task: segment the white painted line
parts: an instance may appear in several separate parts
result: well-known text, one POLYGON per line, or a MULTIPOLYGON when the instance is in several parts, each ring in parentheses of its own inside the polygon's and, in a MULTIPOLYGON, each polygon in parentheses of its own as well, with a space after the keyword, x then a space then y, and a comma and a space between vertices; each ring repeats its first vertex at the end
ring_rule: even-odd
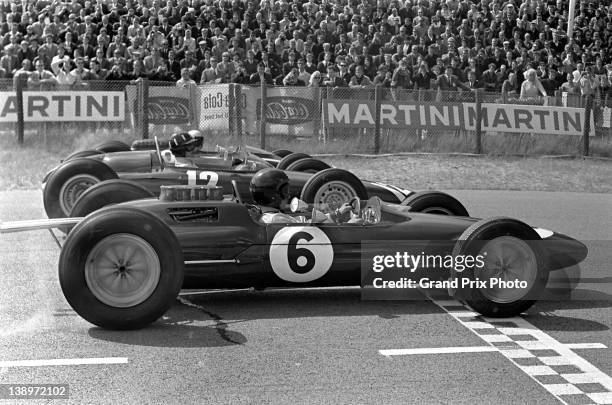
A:
POLYGON ((570 383, 575 384, 581 384, 592 383, 596 382, 598 377, 598 373, 573 373, 569 374, 561 374, 562 377, 570 383))
POLYGON ((512 340, 509 336, 503 335, 481 335, 482 339, 490 343, 495 342, 512 342, 512 340))
POLYGON ((555 395, 563 395, 582 394, 582 391, 572 384, 545 384, 544 387, 550 392, 555 395))
MULTIPOLYGON (((557 392, 567 388, 562 388, 555 385, 548 391, 548 385, 537 380, 534 376, 549 375, 560 375, 571 384, 588 383, 597 383, 604 387, 607 392, 587 394, 592 401, 599 404, 612 404, 612 378, 572 350, 575 349, 606 348, 605 345, 593 343, 581 344, 564 344, 520 317, 502 319, 491 319, 485 318, 485 322, 501 322, 508 321, 514 324, 515 328, 499 328, 496 329, 514 335, 530 335, 535 340, 529 341, 516 341, 522 348, 530 350, 553 350, 567 362, 582 371, 581 373, 564 374, 558 373, 549 366, 521 366, 515 360, 524 353, 515 349, 507 350, 500 346, 499 351, 515 365, 531 377, 533 381, 544 388, 562 403, 568 404, 557 392)), ((455 307, 462 305, 460 302, 447 300, 442 304, 430 297, 433 303, 439 306, 459 322, 485 341, 484 335, 474 330, 482 328, 474 328, 471 322, 463 322, 461 318, 454 315, 455 307), (454 307, 447 311, 443 305, 454 307)))
POLYGON ((463 324, 472 329, 494 329, 494 326, 490 324, 485 322, 474 321, 472 322, 463 322, 463 324))
POLYGON ((527 350, 521 349, 501 349, 500 352, 507 357, 511 359, 518 358, 533 358, 535 357, 532 353, 527 350))
POLYGON ((521 365, 517 366, 521 369, 527 374, 531 376, 558 375, 556 374, 558 373, 548 366, 519 366, 521 365))
POLYGON ((128 358, 122 357, 110 357, 108 358, 84 358, 62 359, 27 360, 0 361, 0 368, 5 367, 31 367, 54 366, 86 365, 113 364, 124 364, 128 363, 128 358))
POLYGON ((605 349, 608 347, 607 346, 601 343, 568 343, 570 344, 565 344, 565 347, 572 349, 605 349))
POLYGON ((379 350, 379 353, 386 356, 405 355, 439 354, 469 353, 495 352, 499 351, 497 348, 489 346, 468 346, 464 347, 448 347, 426 348, 402 349, 379 350))
POLYGON ((595 393, 587 394, 587 396, 597 404, 612 404, 612 392, 603 392, 601 393, 595 393))
POLYGON ((539 357, 537 358, 541 361, 546 365, 552 366, 565 365, 573 365, 572 361, 568 358, 563 356, 551 356, 549 357, 539 357))

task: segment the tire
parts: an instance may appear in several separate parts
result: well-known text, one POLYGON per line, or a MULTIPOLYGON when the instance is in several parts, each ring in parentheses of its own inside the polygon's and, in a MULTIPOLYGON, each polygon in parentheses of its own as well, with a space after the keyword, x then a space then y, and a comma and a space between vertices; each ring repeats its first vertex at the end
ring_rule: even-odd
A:
POLYGON ((288 166, 297 161, 298 160, 306 158, 311 158, 311 156, 307 154, 297 152, 299 153, 293 153, 284 157, 281 159, 276 167, 277 169, 286 170, 288 166))
MULTIPOLYGON (((131 150, 156 150, 155 139, 143 139, 141 140, 135 140, 131 146, 131 150)), ((161 149, 169 149, 169 140, 165 139, 158 139, 159 144, 161 149)))
POLYGON ((183 283, 184 261, 181 247, 174 233, 164 222, 148 212, 126 207, 109 207, 90 216, 77 225, 67 238, 59 258, 59 280, 64 296, 72 308, 87 321, 102 328, 120 330, 142 328, 155 321, 167 311, 175 300, 183 283), (104 267, 110 268, 114 261, 118 268, 104 277, 100 273, 104 271, 104 267), (138 282, 129 282, 129 274, 140 274, 138 282), (113 282, 121 283, 122 297, 113 282), (130 264, 143 266, 138 273, 130 264), (122 277, 118 272, 123 270, 127 276, 122 277), (112 254, 103 260, 106 253, 112 254))
POLYGON ((343 203, 348 202, 354 197, 358 197, 361 199, 368 199, 368 195, 367 190, 361 181, 353 174, 345 170, 336 168, 330 168, 321 171, 312 176, 304 185, 301 192, 300 199, 307 203, 322 204, 326 204, 337 207, 341 206, 343 203))
POLYGON ((101 154, 104 152, 97 150, 92 149, 88 149, 86 150, 82 150, 74 152, 67 156, 62 162, 64 162, 78 158, 87 157, 95 155, 101 154))
POLYGON ((455 198, 445 193, 437 191, 421 191, 423 192, 418 192, 406 198, 401 204, 401 205, 409 207, 409 212, 416 212, 455 216, 469 216, 467 209, 455 198))
POLYGON ((116 179, 118 178, 117 174, 103 162, 97 160, 85 158, 78 158, 65 162, 53 172, 46 183, 43 193, 43 199, 45 210, 49 218, 62 218, 66 217, 70 214, 73 205, 77 200, 81 193, 93 185, 105 180, 116 179))
POLYGON ((111 179, 97 184, 84 191, 74 204, 70 213, 70 217, 84 217, 97 210, 106 206, 134 200, 155 197, 154 193, 143 186, 133 181, 118 179, 111 179))
POLYGON ((482 255, 484 263, 482 270, 476 267, 466 270, 464 274, 454 272, 453 277, 457 274, 473 279, 475 277, 486 281, 489 288, 474 288, 468 286, 457 291, 458 297, 480 314, 491 317, 508 317, 517 316, 532 306, 539 297, 548 280, 548 274, 539 243, 541 239, 535 230, 524 223, 510 218, 499 217, 477 221, 465 230, 454 247, 452 256, 482 255), (495 261, 512 258, 508 271, 516 272, 507 274, 502 268, 500 275, 514 277, 517 271, 523 280, 527 281, 527 288, 512 288, 496 294, 494 289, 490 288, 489 281, 495 261))
POLYGON ((273 153, 273 154, 281 158, 283 158, 293 153, 293 152, 290 151, 285 149, 278 149, 271 152, 273 153))
POLYGON ((292 171, 314 173, 330 168, 331 166, 324 162, 318 159, 312 158, 304 158, 294 162, 288 166, 285 170, 292 171))
POLYGON ((120 152, 125 151, 130 151, 130 146, 123 142, 115 140, 110 141, 106 141, 94 146, 94 149, 98 150, 104 153, 120 152))

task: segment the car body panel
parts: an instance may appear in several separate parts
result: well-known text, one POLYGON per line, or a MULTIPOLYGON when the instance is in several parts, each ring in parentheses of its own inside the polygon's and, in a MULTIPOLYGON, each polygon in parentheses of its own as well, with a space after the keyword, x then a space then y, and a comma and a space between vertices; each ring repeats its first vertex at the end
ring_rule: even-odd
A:
MULTIPOLYGON (((383 206, 383 220, 378 224, 369 225, 349 224, 315 224, 301 223, 279 224, 263 224, 255 219, 249 207, 232 201, 168 202, 150 199, 119 204, 149 211, 164 221, 176 235, 182 247, 185 258, 185 288, 305 287, 359 285, 361 280, 361 256, 378 254, 382 242, 389 241, 430 241, 425 248, 427 253, 450 254, 456 242, 467 228, 479 219, 474 218, 444 216, 405 212, 391 204, 383 206), (288 247, 296 248, 307 246, 313 253, 316 265, 329 259, 328 268, 311 280, 298 279, 304 274, 313 273, 314 269, 301 273, 287 266, 288 247), (211 209, 217 209, 217 218, 209 222, 191 221, 179 222, 168 213, 184 210, 211 209), (290 244, 285 234, 295 238, 290 244)), ((583 261, 588 251, 583 244, 565 235, 551 233, 541 244, 549 271, 567 267, 583 261)))

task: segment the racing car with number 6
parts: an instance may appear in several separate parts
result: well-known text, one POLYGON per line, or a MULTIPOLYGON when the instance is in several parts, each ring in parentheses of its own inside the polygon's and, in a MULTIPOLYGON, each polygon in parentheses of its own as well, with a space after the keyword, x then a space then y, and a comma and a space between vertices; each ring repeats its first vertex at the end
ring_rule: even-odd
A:
POLYGON ((163 315, 174 302, 181 288, 225 289, 238 288, 350 286, 363 286, 362 255, 375 254, 385 241, 427 241, 423 252, 450 255, 484 255, 484 267, 468 275, 481 280, 491 276, 515 278, 528 287, 521 290, 471 287, 452 292, 481 314, 496 317, 515 316, 533 305, 547 282, 549 272, 577 264, 586 257, 587 249, 583 244, 569 237, 543 229, 535 228, 515 219, 501 217, 481 220, 476 218, 412 212, 407 205, 383 203, 376 196, 363 201, 357 194, 351 197, 352 220, 346 222, 323 215, 328 206, 293 200, 287 222, 266 222, 262 206, 248 204, 234 180, 233 196, 216 193, 217 189, 200 186, 165 186, 159 198, 142 199, 99 209, 84 218, 69 218, 1 224, 3 232, 74 225, 63 245, 59 261, 59 281, 66 299, 80 316, 98 326, 111 329, 132 329, 145 327, 163 315))

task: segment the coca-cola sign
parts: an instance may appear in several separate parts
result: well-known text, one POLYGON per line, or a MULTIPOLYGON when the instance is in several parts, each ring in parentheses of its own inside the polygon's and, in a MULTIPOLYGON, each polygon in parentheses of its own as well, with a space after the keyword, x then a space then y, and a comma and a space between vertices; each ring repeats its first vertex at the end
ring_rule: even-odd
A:
POLYGON ((182 124, 190 122, 190 110, 189 99, 178 97, 158 96, 156 97, 149 97, 148 102, 148 113, 149 123, 154 124, 182 124))
MULTIPOLYGON (((304 123, 309 121, 313 121, 314 117, 313 110, 314 101, 304 98, 280 96, 282 97, 270 97, 266 98, 265 118, 267 123, 278 124, 284 124, 288 125, 304 123)), ((260 119, 261 115, 261 99, 257 99, 257 118, 260 119)))

